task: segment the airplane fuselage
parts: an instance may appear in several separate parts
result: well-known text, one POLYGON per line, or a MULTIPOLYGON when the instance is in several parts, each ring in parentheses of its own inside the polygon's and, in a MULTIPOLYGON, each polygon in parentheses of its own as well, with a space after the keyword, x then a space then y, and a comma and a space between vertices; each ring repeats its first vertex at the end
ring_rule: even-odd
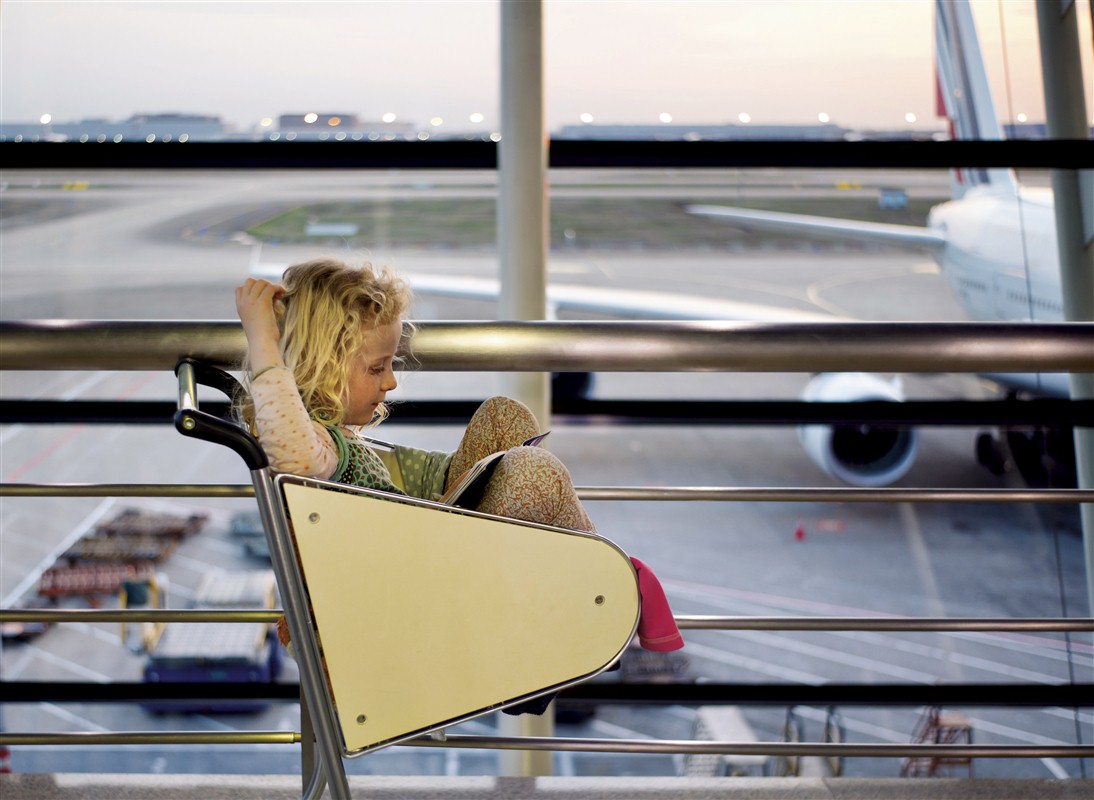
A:
POLYGON ((964 198, 946 202, 932 209, 927 226, 945 236, 946 243, 935 251, 935 255, 953 292, 971 319, 989 321, 1063 321, 1063 308, 1052 195, 1050 190, 1022 188, 1017 195, 1003 195, 986 187, 970 191, 964 198))
MULTIPOLYGON (((930 211, 927 227, 945 237, 945 244, 931 249, 953 293, 971 320, 1014 322, 1019 321, 1057 322, 1064 319, 1062 294, 1052 192, 1048 189, 1021 187, 1016 194, 1003 193, 986 186, 970 190, 964 197, 941 204, 930 211)), ((1068 396, 1068 376, 1061 374, 990 375, 1006 385, 1058 396, 1068 396)))

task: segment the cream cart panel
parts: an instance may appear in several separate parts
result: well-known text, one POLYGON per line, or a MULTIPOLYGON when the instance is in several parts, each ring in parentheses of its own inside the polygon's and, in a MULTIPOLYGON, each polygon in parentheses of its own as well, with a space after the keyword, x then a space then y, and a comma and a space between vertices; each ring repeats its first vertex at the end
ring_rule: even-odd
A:
POLYGON ((277 477, 326 669, 345 756, 360 754, 556 690, 598 674, 618 658, 632 638, 638 622, 639 600, 635 571, 627 555, 603 537, 476 513, 428 502, 290 476, 277 477))

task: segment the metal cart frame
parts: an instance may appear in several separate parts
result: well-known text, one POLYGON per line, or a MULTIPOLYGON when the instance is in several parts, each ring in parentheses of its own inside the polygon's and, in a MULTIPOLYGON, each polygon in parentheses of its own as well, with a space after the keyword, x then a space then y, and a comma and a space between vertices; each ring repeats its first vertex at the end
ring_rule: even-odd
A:
POLYGON ((309 713, 318 753, 304 788, 304 798, 320 798, 327 784, 337 800, 351 797, 342 758, 354 757, 541 696, 592 678, 617 661, 637 630, 640 602, 635 571, 626 553, 601 536, 452 508, 432 502, 314 479, 274 474, 258 441, 235 422, 205 413, 198 408, 197 387, 204 384, 234 398, 243 389, 231 374, 194 359, 182 359, 175 368, 180 388, 174 425, 184 435, 227 446, 241 456, 250 471, 300 675, 304 735, 309 713), (391 586, 412 602, 385 603, 383 575, 398 573, 391 586), (437 682, 426 691, 414 667, 424 658, 437 682), (518 590, 493 578, 506 570, 522 570, 518 590), (382 665, 362 641, 375 638, 388 644, 371 648, 395 663, 382 665), (474 636, 467 642, 464 620, 477 619, 474 636), (413 633, 413 645, 400 649, 399 637, 413 633), (376 723, 370 709, 377 705, 387 709, 376 723), (459 574, 449 581, 444 570, 454 565, 459 574), (392 703, 378 702, 394 692, 392 703))

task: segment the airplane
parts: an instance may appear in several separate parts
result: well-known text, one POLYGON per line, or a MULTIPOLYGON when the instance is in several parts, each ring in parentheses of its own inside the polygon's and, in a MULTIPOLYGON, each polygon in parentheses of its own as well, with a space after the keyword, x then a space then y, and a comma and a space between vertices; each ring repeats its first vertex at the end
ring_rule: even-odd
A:
MULTIPOLYGON (((937 261, 951 289, 971 320, 985 321, 1063 320, 1062 293, 1051 190, 1020 186, 1009 168, 952 171, 952 199, 931 209, 925 228, 708 205, 690 205, 685 210, 747 228, 830 238, 854 239, 926 248, 937 261)), ((949 119, 954 138, 1002 139, 969 4, 950 0, 936 0, 935 32, 939 110, 949 119)), ((743 321, 834 321, 831 315, 680 294, 552 284, 546 289, 549 318, 562 310, 613 314, 633 318, 673 320, 729 319, 743 321)), ((876 487, 892 484, 908 473, 919 451, 915 429, 857 425, 830 426, 812 425, 798 429, 805 453, 827 474, 851 486, 876 487)), ((1071 431, 1033 431, 1013 429, 998 437, 984 432, 977 441, 977 460, 999 475, 1011 460, 1029 483, 1074 484, 1074 455, 1071 431)), ((803 401, 839 402, 904 399, 900 382, 863 372, 814 375, 802 393, 803 401)), ((500 283, 493 279, 413 273, 406 275, 417 293, 493 301, 500 295, 500 283)), ((1069 397, 1067 374, 985 375, 1010 389, 1057 397, 1069 397)), ((277 278, 280 273, 255 261, 252 273, 277 278)), ((571 388, 587 389, 590 376, 569 376, 571 388)))
MULTIPOLYGON (((926 227, 883 224, 709 205, 689 205, 687 212, 719 219, 747 229, 796 233, 804 236, 881 242, 926 248, 939 266, 951 290, 971 321, 1061 321, 1065 319, 1052 189, 1021 186, 1010 169, 963 169, 951 171, 951 200, 930 209, 926 227)), ((952 139, 1003 140, 969 3, 935 0, 935 30, 939 113, 950 121, 952 139)), ((1074 484, 1074 448, 1071 431, 1037 431, 1005 430, 998 437, 982 433, 977 444, 977 459, 994 472, 1000 473, 1009 457, 1028 482, 1074 484)), ((906 473, 915 455, 914 437, 893 442, 905 452, 886 452, 877 467, 858 465, 859 476, 843 473, 821 432, 805 429, 802 442, 815 441, 809 455, 830 473, 856 485, 886 485, 906 473)), ((1020 374, 984 375, 1013 392, 1069 398, 1067 374, 1020 374)), ((819 375, 805 392, 805 399, 824 400, 900 399, 898 389, 885 398, 875 396, 868 377, 837 386, 834 377, 819 375)))

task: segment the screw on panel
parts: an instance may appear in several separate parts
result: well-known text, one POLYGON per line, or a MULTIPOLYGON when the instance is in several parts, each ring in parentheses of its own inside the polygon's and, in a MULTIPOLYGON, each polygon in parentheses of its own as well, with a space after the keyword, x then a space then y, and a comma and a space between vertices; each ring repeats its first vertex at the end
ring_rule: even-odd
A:
POLYGON ((600 605, 604 604, 605 600, 604 596, 602 595, 597 595, 595 599, 595 604, 600 605))
POLYGON ((315 523, 319 521, 320 517, 318 513, 312 512, 308 518, 310 522, 315 523))
POLYGON ((356 719, 357 723, 359 724, 363 724, 366 722, 367 718, 365 714, 359 714, 356 719))

